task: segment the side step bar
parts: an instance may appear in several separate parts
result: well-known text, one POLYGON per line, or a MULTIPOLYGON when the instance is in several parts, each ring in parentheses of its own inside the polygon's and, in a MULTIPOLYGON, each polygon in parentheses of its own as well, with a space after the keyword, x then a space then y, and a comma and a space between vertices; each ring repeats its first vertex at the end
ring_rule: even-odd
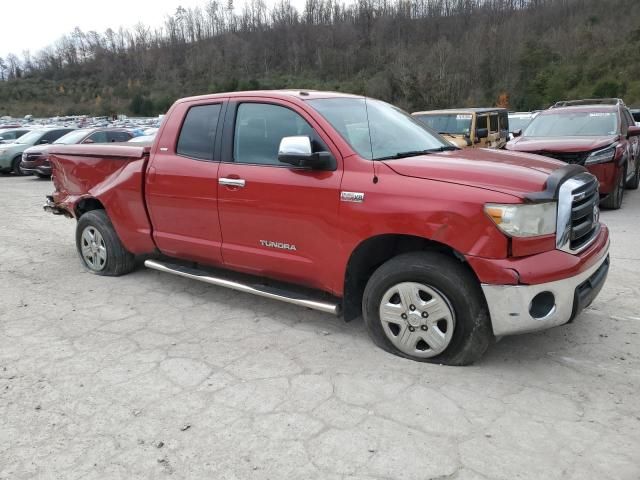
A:
POLYGON ((154 260, 145 260, 144 265, 148 268, 172 274, 218 286, 229 288, 235 290, 308 308, 335 315, 339 315, 341 308, 340 302, 315 299, 311 296, 305 293, 299 292, 293 289, 289 290, 266 285, 246 283, 239 281, 226 279, 218 276, 213 276, 210 272, 198 269, 170 263, 161 262, 154 260))

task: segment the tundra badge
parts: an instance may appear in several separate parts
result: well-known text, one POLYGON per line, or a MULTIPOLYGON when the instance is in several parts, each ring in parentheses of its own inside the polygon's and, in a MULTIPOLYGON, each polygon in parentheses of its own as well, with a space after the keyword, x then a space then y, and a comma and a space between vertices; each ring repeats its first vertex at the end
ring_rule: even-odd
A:
POLYGON ((341 201, 346 202, 361 203, 364 201, 365 195, 363 192, 352 192, 342 191, 341 194, 341 201))
POLYGON ((296 251, 296 246, 292 244, 285 243, 272 241, 262 240, 260 240, 260 244, 265 247, 292 251, 296 251))

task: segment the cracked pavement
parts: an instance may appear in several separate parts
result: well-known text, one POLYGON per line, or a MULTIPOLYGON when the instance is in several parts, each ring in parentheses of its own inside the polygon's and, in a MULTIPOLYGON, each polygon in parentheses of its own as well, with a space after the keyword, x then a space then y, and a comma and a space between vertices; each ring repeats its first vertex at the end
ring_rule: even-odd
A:
POLYGON ((384 353, 370 342, 361 320, 347 323, 331 316, 142 268, 120 279, 95 276, 84 271, 74 248, 74 221, 44 213, 40 205, 53 189, 49 181, 0 174, 0 391, 0 479, 91 479, 381 479, 640 479, 640 346, 640 192, 627 191, 622 211, 601 213, 612 232, 612 265, 607 283, 595 303, 572 324, 540 333, 506 338, 494 345, 480 362, 470 367, 446 367, 413 362, 384 353))

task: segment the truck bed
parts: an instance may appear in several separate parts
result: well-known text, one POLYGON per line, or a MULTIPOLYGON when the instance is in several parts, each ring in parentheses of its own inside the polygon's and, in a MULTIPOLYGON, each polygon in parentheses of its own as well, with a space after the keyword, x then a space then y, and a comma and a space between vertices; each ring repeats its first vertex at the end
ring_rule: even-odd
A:
POLYGON ((109 213, 117 210, 119 215, 109 215, 119 236, 128 246, 133 253, 147 253, 155 248, 151 236, 151 228, 144 201, 145 172, 150 150, 150 146, 134 146, 123 144, 109 144, 105 145, 52 145, 49 150, 49 156, 52 167, 52 178, 55 188, 52 201, 56 206, 76 218, 85 211, 94 208, 97 202, 109 213))

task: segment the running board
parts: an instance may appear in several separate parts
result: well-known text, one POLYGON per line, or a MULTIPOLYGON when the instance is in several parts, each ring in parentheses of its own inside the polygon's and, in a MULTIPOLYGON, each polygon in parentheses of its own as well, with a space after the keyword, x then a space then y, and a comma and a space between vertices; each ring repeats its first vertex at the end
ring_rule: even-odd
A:
POLYGON ((168 273, 214 285, 229 288, 234 290, 284 302, 336 315, 340 314, 341 306, 340 302, 315 299, 309 294, 297 291, 295 288, 288 289, 254 283, 254 284, 238 281, 226 279, 218 276, 214 276, 208 271, 176 264, 161 262, 154 260, 145 260, 144 265, 148 268, 168 273))

